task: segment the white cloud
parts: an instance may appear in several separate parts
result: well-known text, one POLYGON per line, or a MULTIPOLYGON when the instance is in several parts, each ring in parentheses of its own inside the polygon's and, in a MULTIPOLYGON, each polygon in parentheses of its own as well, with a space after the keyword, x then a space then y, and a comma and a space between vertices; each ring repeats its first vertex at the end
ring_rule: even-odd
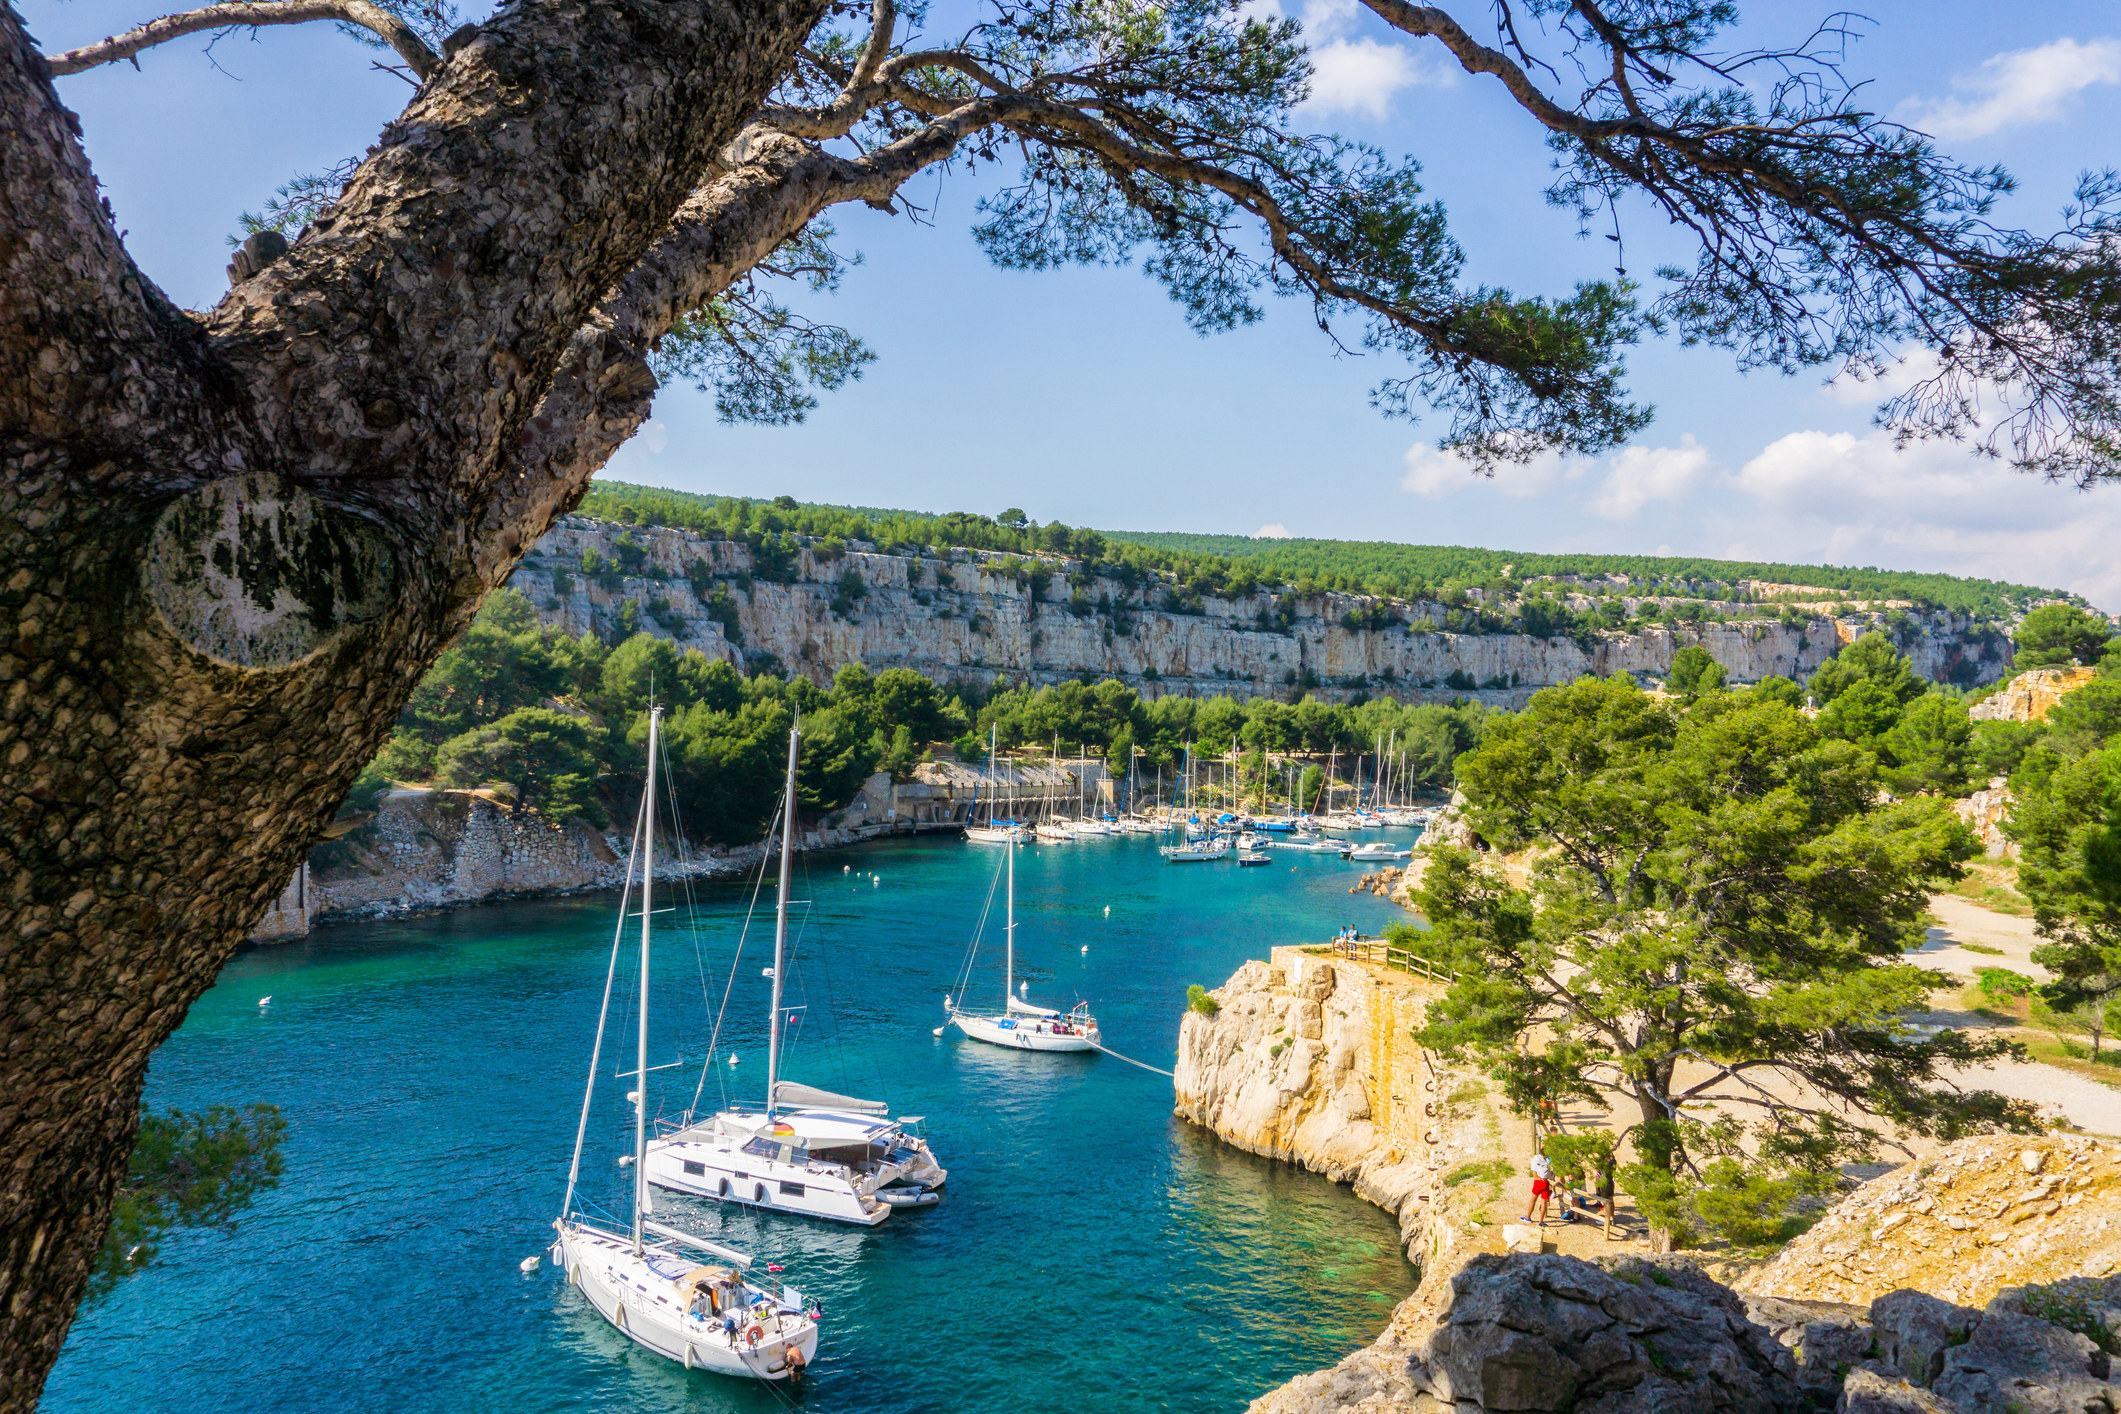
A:
POLYGON ((1406 451, 1403 460, 1407 469, 1401 481, 1402 490, 1429 499, 1442 499, 1465 491, 1491 490, 1514 499, 1550 496, 1584 477, 1589 464, 1550 454, 1534 457, 1529 463, 1499 463, 1489 477, 1479 474, 1467 461, 1422 442, 1406 451))
POLYGON ((1338 40, 1313 47, 1310 52, 1314 73, 1307 107, 1320 112, 1357 112, 1379 121, 1387 116, 1392 96, 1418 79, 1413 57, 1401 46, 1364 38, 1351 41, 1338 40))
POLYGON ((1894 115, 1902 121, 1944 140, 1980 138, 2010 126, 2048 122, 2062 117, 2069 100, 2089 87, 2121 81, 2121 41, 2105 38, 2082 42, 2065 37, 2033 48, 2001 53, 1984 62, 1976 73, 1955 78, 1952 97, 1934 100, 1912 99, 1900 105, 1894 115))
POLYGON ((1263 525, 1255 532, 1253 538, 1258 539, 1288 539, 1293 537, 1285 524, 1277 522, 1263 525))
POLYGON ((1856 436, 1806 430, 1778 438, 1728 480, 1755 556, 1796 561, 1920 568, 2069 589, 2109 608, 2121 602, 2121 565, 2111 547, 2121 543, 2121 499, 2104 490, 2080 494, 2017 472, 1951 443, 1922 443, 1897 451, 1885 432, 1856 436))
POLYGON ((1608 470, 1598 494, 1586 506, 1591 513, 1607 520, 1633 520, 1650 502, 1675 503, 1686 499, 1711 469, 1712 460, 1707 450, 1687 433, 1677 447, 1626 447, 1608 459, 1608 470))
POLYGON ((1596 460, 1548 456, 1480 478, 1464 461, 1422 443, 1405 452, 1401 486, 1423 508, 1400 538, 1533 549, 1703 554, 1804 564, 1873 565, 1998 579, 2071 590, 2110 610, 2121 605, 2121 486, 2083 494, 2027 476, 1953 443, 1919 443, 1897 450, 1890 434, 1805 430, 1781 436, 1731 470, 1691 434, 1663 446, 1637 445, 1596 460))
MULTIPOLYGON (((1354 32, 1368 13, 1356 0, 1309 0, 1300 16, 1314 71, 1307 108, 1320 113, 1354 112, 1379 121, 1387 116, 1393 97, 1403 89, 1419 84, 1445 87, 1456 81, 1456 74, 1440 65, 1417 57, 1416 51, 1400 43, 1359 36, 1354 32)), ((1279 0, 1246 0, 1247 12, 1270 18, 1280 14, 1279 0)))

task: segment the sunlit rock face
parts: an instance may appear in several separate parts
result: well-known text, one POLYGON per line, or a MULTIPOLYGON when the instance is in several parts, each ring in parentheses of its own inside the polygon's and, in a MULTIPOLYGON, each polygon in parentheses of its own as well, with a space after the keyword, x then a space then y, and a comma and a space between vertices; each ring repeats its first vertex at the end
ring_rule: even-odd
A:
POLYGON ((1249 961, 1211 995, 1214 1011, 1190 1010, 1182 1020, 1174 1080, 1176 1114, 1253 1153, 1290 1161, 1352 1186, 1357 1194, 1396 1215, 1409 1259, 1425 1267, 1493 1237, 1461 1219, 1493 1198, 1486 1184, 1445 1182, 1454 1169, 1502 1155, 1493 1097, 1473 1073, 1452 1068, 1411 1039, 1437 988, 1405 973, 1288 946, 1275 948, 1269 961, 1249 961))
MULTIPOLYGON (((1004 674, 1040 685, 1087 675, 1120 680, 1148 695, 1225 693, 1344 700, 1358 691, 1422 701, 1472 697, 1499 706, 1518 706, 1538 687, 1619 671, 1662 678, 1678 649, 1698 643, 1737 681, 1805 675, 1886 615, 1817 616, 1798 626, 1767 619, 1603 634, 1587 640, 1444 632, 1443 605, 1394 601, 1387 607, 1407 622, 1383 629, 1347 629, 1342 620, 1380 602, 1367 596, 1328 594, 1203 599, 1198 614, 1161 608, 1163 589, 1093 575, 1071 585, 1068 562, 1046 562, 1053 573, 1038 599, 1014 556, 965 551, 912 555, 800 548, 785 566, 760 565, 746 545, 672 528, 633 527, 569 515, 540 542, 511 580, 550 625, 608 636, 628 615, 639 629, 736 663, 772 661, 822 682, 847 663, 910 668, 943 680, 1004 674), (584 574, 585 551, 620 572, 584 574)), ((1938 681, 1994 682, 2008 666, 2009 646, 1960 615, 1908 612, 1901 638, 1917 672, 1938 681)))

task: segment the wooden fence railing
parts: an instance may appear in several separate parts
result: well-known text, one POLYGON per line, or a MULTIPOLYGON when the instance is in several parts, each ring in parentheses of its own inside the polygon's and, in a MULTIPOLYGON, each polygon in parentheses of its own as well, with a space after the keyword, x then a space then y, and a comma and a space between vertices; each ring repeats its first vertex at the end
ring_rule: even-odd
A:
POLYGON ((1335 953, 1350 960, 1381 964, 1388 969, 1401 971, 1446 985, 1456 980, 1456 974, 1433 964, 1408 949, 1391 946, 1385 939, 1356 936, 1337 940, 1331 945, 1335 953))

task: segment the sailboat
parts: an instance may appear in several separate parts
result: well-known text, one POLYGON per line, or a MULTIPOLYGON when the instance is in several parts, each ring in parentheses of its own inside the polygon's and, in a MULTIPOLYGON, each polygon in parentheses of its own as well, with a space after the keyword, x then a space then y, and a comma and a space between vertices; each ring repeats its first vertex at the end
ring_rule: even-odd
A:
POLYGON ((1101 1049, 1101 1033, 1085 1002, 1066 1013, 1033 1005, 1020 995, 1013 974, 1014 952, 1014 851, 1010 851, 1006 862, 1007 876, 1005 927, 1005 1007, 1000 1017, 964 1011, 946 996, 945 1005, 949 1021, 970 1038, 1014 1049, 1044 1051, 1088 1051, 1101 1049))
MULTIPOLYGON (((968 842, 984 844, 1018 844, 1024 842, 1025 834, 1024 828, 1012 819, 1000 819, 995 816, 995 798, 991 789, 988 806, 989 818, 983 825, 970 818, 976 814, 978 785, 974 784, 975 799, 969 809, 964 834, 968 842)), ((990 748, 986 775, 991 787, 995 781, 995 750, 999 725, 990 725, 990 748)))
MULTIPOLYGON (((1223 858, 1230 850, 1229 840, 1200 825, 1196 806, 1189 821, 1179 828, 1174 810, 1171 822, 1177 830, 1177 842, 1159 846, 1159 853, 1170 863, 1208 862, 1223 858)), ((1189 805, 1195 805, 1192 784, 1192 754, 1188 746, 1185 764, 1184 791, 1189 805)))
POLYGON ((919 1117, 889 1118, 886 1104, 838 1094, 780 1079, 783 987, 794 837, 799 729, 791 729, 784 803, 769 1020, 766 1100, 762 1106, 734 1105, 695 1122, 691 1113, 645 1147, 644 1181, 664 1189, 725 1202, 867 1226, 878 1226, 899 1208, 933 1205, 948 1175, 913 1129, 919 1117))
POLYGON ((639 1345, 690 1368, 764 1380, 787 1379, 815 1361, 821 1311, 800 1292, 752 1273, 753 1258, 738 1250, 654 1221, 647 1171, 647 1092, 654 823, 660 708, 650 709, 648 772, 633 851, 640 864, 640 985, 635 1089, 630 1092, 634 1121, 630 1223, 626 1228, 591 1220, 576 1209, 579 1176, 633 876, 630 863, 569 1175, 551 1259, 602 1318, 639 1345))

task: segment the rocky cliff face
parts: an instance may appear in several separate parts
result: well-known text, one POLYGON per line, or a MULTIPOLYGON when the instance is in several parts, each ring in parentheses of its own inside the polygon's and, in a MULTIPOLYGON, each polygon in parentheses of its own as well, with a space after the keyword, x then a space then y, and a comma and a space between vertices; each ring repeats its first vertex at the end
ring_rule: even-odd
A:
MULTIPOLYGON (((1004 673, 1042 685, 1086 673, 1119 679, 1151 696, 1167 693, 1284 694, 1308 684, 1329 701, 1363 690, 1415 699, 1471 695, 1498 705, 1517 705, 1535 689, 1591 673, 1663 675, 1680 647, 1706 647, 1737 681, 1807 673, 1884 616, 1813 617, 1800 627, 1765 620, 1600 635, 1586 648, 1567 638, 1446 633, 1440 604, 1393 604, 1405 626, 1350 630, 1343 616, 1368 612, 1377 600, 1336 594, 1207 599, 1197 615, 1160 608, 1162 589, 1094 577, 1081 584, 1075 612, 1067 565, 1057 564, 1043 603, 1000 555, 968 551, 908 555, 802 548, 788 567, 760 566, 745 545, 669 528, 626 527, 573 515, 562 519, 526 559, 513 580, 548 622, 574 632, 611 632, 623 612, 636 616, 639 628, 736 663, 768 654, 784 668, 824 681, 846 663, 913 668, 939 680, 1004 673), (584 551, 625 568, 599 577, 582 573, 584 551), (1447 685, 1454 676, 1482 686, 1468 693, 1447 685)), ((1955 615, 1914 613, 1906 646, 1919 672, 1939 680, 1995 681, 2007 665, 2009 646, 1955 615)))
POLYGON ((1489 1225, 1503 1214, 1487 1212, 1477 1233, 1468 1220, 1498 1197, 1491 1179, 1467 1176, 1500 1158, 1499 1133, 1484 1086, 1473 1076, 1448 1069, 1409 1038, 1433 989, 1407 975, 1283 946, 1266 962, 1250 961, 1212 995, 1219 1008, 1211 1015, 1191 1010, 1182 1021, 1174 1082, 1177 1113, 1249 1152, 1289 1160, 1342 1183, 1397 1216, 1410 1260, 1425 1266, 1497 1239, 1489 1225))
POLYGON ((2094 680, 2097 670, 2087 667, 2050 669, 2032 669, 2020 675, 2005 688, 1973 707, 1969 715, 1975 720, 1995 720, 2037 723, 2064 696, 2094 680))
MULTIPOLYGON (((307 890, 307 916, 302 925, 256 941, 275 941, 306 932, 308 920, 324 914, 371 916, 454 906, 508 897, 618 888, 625 878, 627 838, 597 831, 582 821, 554 822, 529 809, 515 809, 486 791, 402 789, 383 796, 374 820, 320 848, 293 886, 307 890)), ((879 773, 847 809, 797 838, 797 851, 832 847, 913 825, 915 809, 947 809, 948 789, 903 801, 903 816, 894 805, 901 791, 921 791, 916 784, 893 789, 889 776, 879 773)), ((768 850, 764 842, 741 847, 686 850, 684 859, 658 858, 657 879, 739 873, 753 868, 768 850)))

